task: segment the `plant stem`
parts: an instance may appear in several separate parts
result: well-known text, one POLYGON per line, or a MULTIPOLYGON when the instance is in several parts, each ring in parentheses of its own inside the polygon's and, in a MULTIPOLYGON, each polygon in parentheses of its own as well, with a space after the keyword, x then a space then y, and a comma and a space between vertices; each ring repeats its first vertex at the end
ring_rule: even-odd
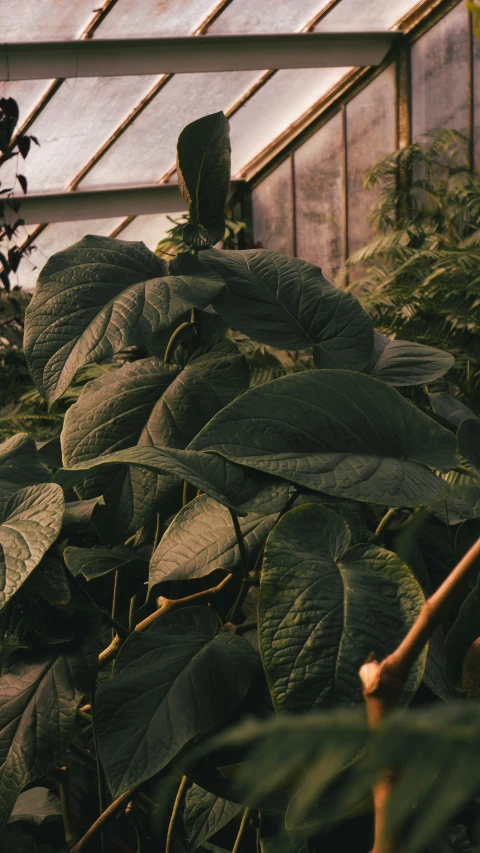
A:
POLYGON ((106 822, 117 814, 122 809, 123 805, 131 799, 137 788, 133 787, 121 795, 115 800, 111 804, 99 817, 92 825, 81 839, 70 848, 70 853, 80 853, 91 839, 101 830, 106 822))
MULTIPOLYGON (((218 584, 214 587, 190 595, 179 599, 166 599, 159 608, 135 626, 134 631, 126 633, 128 637, 132 633, 145 630, 159 618, 179 606, 196 602, 206 598, 213 597, 221 592, 226 585, 231 581, 233 575, 229 574, 218 584)), ((103 667, 113 658, 114 658, 120 649, 123 641, 126 637, 121 637, 117 634, 108 647, 101 652, 99 656, 99 666, 103 667)))
POLYGON ((164 363, 167 364, 169 360, 171 354, 175 343, 178 337, 184 329, 192 325, 192 321, 186 321, 179 325, 174 331, 167 345, 164 356, 164 363))
POLYGON ((61 804, 63 822, 64 826, 65 840, 68 847, 75 843, 78 839, 71 820, 68 786, 68 776, 69 774, 68 767, 65 766, 61 768, 61 779, 59 787, 60 800, 61 804))
POLYGON ((243 536, 241 530, 238 517, 231 509, 229 511, 231 516, 235 532, 240 555, 242 570, 242 576, 244 580, 248 580, 248 557, 243 536))
MULTIPOLYGON (((376 728, 396 706, 403 690, 412 666, 443 617, 459 587, 463 585, 469 577, 478 571, 477 561, 480 557, 480 537, 440 586, 424 604, 417 619, 397 649, 380 663, 374 660, 369 660, 361 667, 360 672, 369 724, 372 728, 376 728)), ((393 843, 385 837, 385 821, 387 805, 394 782, 394 775, 390 772, 380 779, 374 789, 375 821, 375 841, 372 853, 393 853, 395 848, 393 843)))
POLYGON ((170 853, 173 839, 173 833, 177 816, 182 802, 185 791, 189 781, 187 776, 183 776, 178 789, 169 823, 166 841, 165 853, 170 853))
POLYGON ((182 499, 182 509, 189 501, 188 494, 189 484, 186 480, 183 482, 182 499))
MULTIPOLYGON (((97 775, 98 802, 99 806, 99 816, 105 811, 105 788, 103 770, 100 760, 99 753, 99 747, 96 724, 95 699, 95 694, 93 689, 90 694, 90 700, 92 715, 93 741, 94 745, 97 775)), ((103 853, 105 842, 103 831, 101 829, 100 834, 101 853, 103 853)))
POLYGON ((233 575, 229 574, 218 584, 214 587, 206 590, 195 593, 180 599, 168 599, 153 613, 137 624, 134 631, 143 631, 159 618, 174 609, 178 606, 191 603, 218 594, 230 581, 233 575))
POLYGON ((157 513, 156 520, 156 525, 152 555, 154 554, 158 546, 160 540, 161 526, 161 517, 160 513, 157 513))
POLYGON ((372 538, 372 542, 376 543, 381 540, 383 533, 389 528, 392 521, 399 509, 397 506, 393 508, 389 509, 378 525, 372 538))
POLYGON ((134 628, 134 620, 136 604, 137 596, 136 594, 130 598, 129 613, 128 626, 130 633, 134 628))
POLYGON ((238 833, 233 848, 232 853, 238 853, 244 831, 247 825, 251 809, 247 807, 244 811, 238 833))

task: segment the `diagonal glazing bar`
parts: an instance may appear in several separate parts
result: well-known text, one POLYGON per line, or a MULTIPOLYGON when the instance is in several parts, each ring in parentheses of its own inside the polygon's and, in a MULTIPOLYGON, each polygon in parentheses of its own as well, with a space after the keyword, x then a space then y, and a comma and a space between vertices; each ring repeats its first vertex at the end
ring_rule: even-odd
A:
POLYGON ((162 73, 186 73, 298 68, 310 68, 356 66, 375 66, 381 63, 399 34, 392 32, 368 33, 322 33, 238 36, 210 36, 206 39, 193 36, 179 38, 103 40, 88 40, 65 43, 61 42, 0 45, 0 80, 11 80, 143 75, 162 73))

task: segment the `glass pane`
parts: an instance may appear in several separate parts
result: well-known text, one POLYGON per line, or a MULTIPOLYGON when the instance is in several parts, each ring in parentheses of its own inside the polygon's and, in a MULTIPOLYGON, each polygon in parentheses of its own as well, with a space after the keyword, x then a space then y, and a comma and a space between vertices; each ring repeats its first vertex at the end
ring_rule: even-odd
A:
POLYGON ((294 155, 295 170, 296 232, 297 253, 299 257, 321 266, 326 277, 332 280, 338 272, 343 263, 345 255, 344 222, 344 177, 343 154, 343 125, 341 113, 338 114, 317 131, 294 155))
POLYGON ((239 176, 243 168, 269 144, 307 111, 311 106, 331 89, 349 70, 348 68, 321 68, 320 69, 279 70, 230 120, 232 147, 232 175, 239 176))
POLYGON ((0 97, 12 97, 17 101, 20 112, 19 121, 21 125, 29 116, 39 101, 42 96, 48 89, 52 81, 39 80, 33 81, 22 81, 0 82, 0 97))
POLYGON ((478 171, 480 168, 480 40, 474 37, 473 41, 474 61, 474 78, 473 82, 474 102, 474 166, 478 171))
MULTIPOLYGON (((25 164, 25 170, 31 191, 59 191, 65 189, 89 159, 98 149, 135 105, 153 85, 157 77, 138 76, 119 78, 83 78, 75 80, 66 80, 32 126, 31 131, 39 140, 40 148, 34 146, 25 164)), ((120 175, 126 183, 126 176, 122 167, 120 175)))
POLYGON ((176 157, 176 146, 178 135, 186 124, 202 116, 231 106, 258 77, 258 72, 228 72, 213 74, 181 74, 173 77, 85 178, 80 185, 82 189, 110 185, 151 183, 160 179, 164 173, 174 165, 176 157))
POLYGON ((290 255, 294 254, 293 223, 293 201, 291 160, 287 159, 256 187, 252 190, 253 232, 256 246, 277 252, 290 255))
POLYGON ((305 26, 324 7, 328 5, 329 0, 304 0, 300 3, 296 0, 284 0, 280 3, 276 0, 264 0, 260 3, 256 0, 233 0, 208 29, 208 34, 281 33, 295 32, 305 26))
POLYGON ((192 33, 196 28, 200 26, 217 4, 218 0, 151 0, 119 0, 96 30, 94 38, 116 38, 167 37, 192 33))
POLYGON ((348 252, 351 254, 370 241, 374 232, 368 221, 369 212, 378 198, 379 193, 376 189, 366 192, 363 188, 364 172, 384 155, 394 150, 396 143, 395 133, 396 79, 395 65, 391 65, 377 77, 347 105, 347 170, 348 198, 348 252))
POLYGON ((14 42, 68 40, 79 38, 90 21, 94 16, 95 5, 102 5, 91 0, 54 0, 1 0, 1 42, 14 42))
POLYGON ((121 240, 142 241, 153 251, 156 249, 158 242, 166 236, 167 231, 173 227, 173 224, 168 217, 169 216, 175 219, 181 216, 182 212, 168 214, 140 215, 135 217, 118 235, 121 240))
POLYGON ((24 289, 34 289, 39 273, 51 255, 74 244, 88 234, 107 236, 121 223, 122 217, 113 219, 82 220, 70 222, 56 223, 48 226, 34 241, 35 247, 30 255, 21 262, 18 272, 18 282, 24 289))
POLYGON ((365 31, 382 31, 391 29, 398 21, 418 5, 418 0, 367 0, 343 0, 334 7, 319 23, 313 30, 317 32, 328 32, 341 31, 346 32, 365 31))
POLYGON ((411 52, 412 76, 412 134, 414 138, 427 131, 439 127, 451 127, 466 134, 468 127, 468 98, 469 76, 468 43, 469 35, 467 10, 463 2, 453 10, 423 36, 413 44, 411 52))

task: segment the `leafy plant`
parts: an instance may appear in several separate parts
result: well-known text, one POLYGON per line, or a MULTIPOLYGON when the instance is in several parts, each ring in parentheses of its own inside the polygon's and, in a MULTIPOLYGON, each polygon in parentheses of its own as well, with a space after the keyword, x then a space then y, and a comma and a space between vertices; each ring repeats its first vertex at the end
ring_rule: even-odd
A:
MULTIPOLYGON (((65 832, 56 849, 79 853, 102 839, 103 850, 262 851, 347 849, 367 851, 374 825, 370 792, 379 775, 396 768, 404 774, 392 792, 388 826, 405 831, 406 851, 471 850, 470 819, 479 791, 477 706, 469 700, 480 684, 476 660, 478 589, 472 572, 450 593, 427 646, 422 642, 396 686, 395 711, 373 730, 366 722, 359 671, 374 652, 381 674, 409 631, 416 631, 435 592, 479 535, 480 476, 479 419, 447 393, 425 396, 418 389, 451 370, 452 356, 417 342, 391 340, 374 330, 371 318, 352 295, 331 285, 316 266, 260 249, 215 250, 229 184, 228 125, 219 113, 190 124, 182 133, 178 149, 182 191, 191 210, 183 252, 167 263, 140 243, 90 236, 49 259, 26 312, 25 351, 33 380, 50 407, 67 407, 61 434, 40 447, 22 432, 0 444, 1 561, 0 674, 0 846, 22 838, 26 820, 36 842, 44 817, 55 821, 60 799, 65 832), (236 343, 272 348, 291 360, 291 373, 262 384, 236 343), (458 783, 450 801, 445 791, 449 772, 458 783)), ((377 697, 363 685, 368 705, 377 697)))
POLYGON ((348 261, 347 268, 352 278, 350 287, 374 318, 377 328, 386 334, 434 346, 445 346, 455 357, 455 368, 448 373, 448 380, 436 381, 435 390, 445 390, 478 408, 478 390, 480 383, 479 316, 478 311, 478 274, 480 239, 480 176, 470 165, 469 141, 455 130, 439 129, 426 134, 424 138, 385 157, 368 171, 365 181, 365 189, 380 188, 381 196, 371 213, 378 235, 373 242, 355 253, 348 261))

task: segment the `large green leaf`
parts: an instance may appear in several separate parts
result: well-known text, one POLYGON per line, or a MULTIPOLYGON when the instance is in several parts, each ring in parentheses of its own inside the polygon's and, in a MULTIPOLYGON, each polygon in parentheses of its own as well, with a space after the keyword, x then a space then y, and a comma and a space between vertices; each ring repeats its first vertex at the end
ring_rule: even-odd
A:
POLYGON ((42 464, 34 440, 24 433, 20 433, 6 440, 0 444, 0 513, 2 513, 9 498, 23 487, 49 482, 51 478, 51 472, 42 464))
POLYGON ((251 476, 252 472, 245 469, 216 454, 169 448, 162 448, 146 446, 140 446, 106 455, 86 462, 81 462, 72 469, 58 469, 54 479, 66 488, 74 486, 85 477, 85 471, 108 465, 130 465, 157 474, 170 474, 185 480, 217 501, 242 516, 246 514, 245 503, 256 496, 259 490, 258 479, 251 476))
POLYGON ((188 246, 199 248, 212 245, 223 239, 225 231, 225 209, 230 180, 230 154, 229 123, 222 111, 199 118, 185 127, 178 138, 177 149, 177 171, 180 191, 189 208, 189 221, 183 230, 183 239, 188 246))
POLYGON ((182 276, 168 276, 166 264, 142 243, 88 235, 79 242, 51 257, 41 272, 33 298, 26 312, 25 327, 25 352, 33 381, 51 405, 66 390, 78 369, 83 365, 109 357, 123 347, 147 343, 178 319, 191 306, 202 308, 208 305, 223 287, 223 281, 182 276))
POLYGON ((432 508, 436 516, 442 520, 445 524, 453 525, 472 518, 480 518, 480 483, 477 485, 470 483, 461 484, 453 487, 445 500, 432 505, 432 508))
MULTIPOLYGON (((351 539, 348 526, 336 513, 317 505, 306 505, 290 511, 281 519, 268 538, 264 556, 259 599, 259 634, 261 655, 275 707, 279 711, 301 711, 328 705, 350 704, 363 701, 358 670, 373 651, 380 660, 395 649, 417 617, 425 600, 422 590, 410 568, 393 553, 372 545, 349 546, 351 539)), ((412 668, 404 691, 403 702, 411 699, 423 676, 426 651, 412 668)))
POLYGON ((214 301, 214 308, 232 327, 263 343, 281 348, 304 349, 317 345, 317 358, 323 359, 322 366, 337 366, 360 369, 368 362, 373 344, 373 330, 370 318, 351 294, 336 288, 325 279, 320 268, 304 261, 261 249, 243 251, 227 251, 209 250, 200 254, 200 261, 211 271, 225 280, 227 285, 214 301))
MULTIPOLYGON (((231 516, 228 510, 206 495, 202 495, 183 507, 165 533, 151 560, 149 588, 161 582, 191 578, 202 577, 217 569, 233 572, 241 567, 240 555, 231 516)), ((254 562, 279 513, 287 503, 289 489, 284 483, 274 483, 265 487, 248 506, 248 514, 239 522, 250 565, 254 562)))
POLYGON ((9 823, 20 821, 30 822, 36 825, 40 825, 44 823, 62 819, 62 810, 61 803, 57 796, 44 787, 35 787, 23 792, 18 798, 16 802, 9 823))
POLYGON ((372 376, 394 386, 422 385, 433 381, 442 376, 453 366, 455 359, 451 354, 422 344, 400 340, 390 340, 384 336, 376 334, 383 339, 381 351, 373 367, 369 372, 372 376))
MULTIPOLYGON (((233 344, 226 342, 196 351, 182 371, 166 368, 160 360, 154 357, 128 364, 111 375, 104 376, 88 385, 75 405, 68 410, 62 434, 63 462, 68 467, 132 446, 185 447, 214 414, 248 386, 248 371, 245 361, 233 344)), ((143 525, 174 481, 171 477, 162 477, 138 468, 126 469, 120 472, 106 468, 102 473, 96 473, 76 489, 84 499, 104 494, 106 508, 99 508, 98 519, 104 518, 103 525, 111 540, 122 541, 143 525)))
POLYGON ((473 417, 474 413, 460 401, 454 398, 446 392, 431 392, 428 396, 433 409, 437 414, 454 425, 459 426, 461 422, 467 418, 473 417))
POLYGON ((466 597, 459 611, 456 619, 446 637, 444 646, 448 671, 452 679, 458 684, 461 678, 463 664, 470 647, 480 635, 480 577, 475 586, 466 597))
POLYGON ((394 389, 380 381, 356 372, 333 370, 311 370, 280 378, 248 391, 213 418, 189 446, 191 450, 214 451, 231 460, 331 495, 393 506, 423 505, 447 495, 450 486, 427 468, 446 470, 458 464, 455 436, 421 412, 394 389))
POLYGON ((480 472, 480 418, 470 417, 463 420, 460 425, 457 434, 459 445, 459 450, 462 456, 474 467, 477 472, 480 472))
POLYGON ((64 499, 62 490, 58 485, 50 483, 27 487, 18 491, 7 503, 4 512, 3 521, 0 527, 0 609, 14 595, 59 535, 64 511, 64 499))
POLYGON ((67 546, 63 554, 65 562, 71 573, 75 576, 82 574, 86 580, 91 580, 112 572, 125 570, 138 571, 145 563, 139 553, 129 546, 118 545, 112 548, 101 547, 97 548, 85 548, 73 546, 67 546))
POLYGON ((246 639, 230 633, 218 633, 219 625, 217 616, 208 608, 192 607, 175 611, 158 620, 148 630, 131 635, 124 644, 116 661, 112 679, 102 684, 97 693, 97 724, 101 759, 112 794, 116 796, 158 773, 193 739, 225 724, 231 716, 248 690, 257 667, 257 656, 246 639))
POLYGON ((216 833, 225 826, 243 810, 242 805, 217 796, 193 783, 187 792, 185 799, 184 822, 190 850, 192 851, 200 847, 216 833))
POLYGON ((7 822, 16 799, 23 788, 48 775, 63 761, 74 728, 76 707, 82 696, 91 689, 98 661, 98 642, 100 623, 99 612, 88 609, 77 610, 74 618, 76 637, 74 643, 30 651, 19 650, 12 653, 0 676, 0 826, 7 822))

